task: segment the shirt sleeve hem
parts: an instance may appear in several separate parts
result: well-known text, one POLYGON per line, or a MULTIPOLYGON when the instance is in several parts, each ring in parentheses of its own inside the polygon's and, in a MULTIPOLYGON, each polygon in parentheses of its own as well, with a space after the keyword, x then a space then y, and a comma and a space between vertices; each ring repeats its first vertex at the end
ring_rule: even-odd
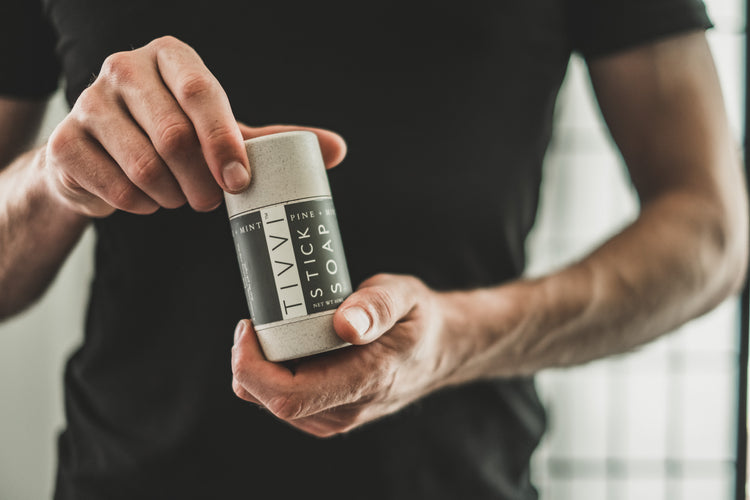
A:
POLYGON ((658 19, 659 23, 644 23, 642 19, 621 19, 616 28, 610 30, 607 36, 598 36, 600 43, 593 43, 588 47, 573 48, 575 52, 579 53, 587 60, 591 60, 654 42, 677 35, 698 30, 706 31, 714 27, 707 14, 703 4, 695 4, 689 9, 685 9, 684 6, 656 9, 645 14, 652 19, 658 19))

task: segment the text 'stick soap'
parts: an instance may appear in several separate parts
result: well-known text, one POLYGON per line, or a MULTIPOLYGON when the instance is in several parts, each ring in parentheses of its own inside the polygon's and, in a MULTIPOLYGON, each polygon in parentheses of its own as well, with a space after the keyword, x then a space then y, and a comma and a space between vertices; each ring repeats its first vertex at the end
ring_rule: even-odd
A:
POLYGON ((335 310, 352 291, 341 238, 324 163, 316 135, 306 131, 293 131, 263 136, 245 141, 252 176, 251 186, 244 192, 236 195, 225 193, 225 199, 251 317, 266 358, 272 361, 282 361, 324 352, 348 345, 335 334, 332 320, 335 310))

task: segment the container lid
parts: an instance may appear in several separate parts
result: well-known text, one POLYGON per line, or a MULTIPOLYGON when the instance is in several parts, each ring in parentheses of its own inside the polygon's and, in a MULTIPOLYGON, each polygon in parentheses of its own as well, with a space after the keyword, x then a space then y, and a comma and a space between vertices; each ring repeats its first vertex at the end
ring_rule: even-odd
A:
POLYGON ((246 140, 245 145, 248 156, 251 173, 251 184, 244 192, 237 194, 224 193, 228 213, 230 217, 267 206, 306 198, 331 195, 328 179, 322 155, 316 134, 308 131, 291 131, 267 135, 246 140))

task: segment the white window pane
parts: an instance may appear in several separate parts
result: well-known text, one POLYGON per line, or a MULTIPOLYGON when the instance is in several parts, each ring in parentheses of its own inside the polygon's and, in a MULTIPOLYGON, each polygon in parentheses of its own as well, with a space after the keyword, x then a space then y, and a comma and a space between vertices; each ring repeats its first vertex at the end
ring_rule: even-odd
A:
POLYGON ((681 382, 684 400, 684 413, 680 422, 675 423, 683 426, 683 457, 699 460, 722 460, 731 459, 735 453, 734 434, 734 427, 736 410, 734 377, 730 374, 700 373, 687 373, 682 377, 681 382))

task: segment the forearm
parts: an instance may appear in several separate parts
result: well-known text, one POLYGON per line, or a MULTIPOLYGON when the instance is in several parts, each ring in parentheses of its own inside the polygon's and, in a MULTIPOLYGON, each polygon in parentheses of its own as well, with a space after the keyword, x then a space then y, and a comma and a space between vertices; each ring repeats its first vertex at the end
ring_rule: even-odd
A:
POLYGON ((443 299, 452 306, 446 330, 462 346, 454 352, 462 357, 450 383, 491 376, 509 376, 530 374, 546 368, 568 366, 627 351, 648 342, 709 310, 739 287, 745 272, 747 225, 745 203, 739 199, 736 212, 683 191, 658 197, 646 206, 635 222, 585 258, 557 272, 538 279, 520 281, 490 289, 447 294, 443 299))
POLYGON ((62 203, 48 190, 44 169, 44 148, 40 148, 20 156, 10 165, 0 172, 0 320, 19 311, 34 301, 46 289, 64 260, 81 236, 88 219, 73 212, 62 203))

